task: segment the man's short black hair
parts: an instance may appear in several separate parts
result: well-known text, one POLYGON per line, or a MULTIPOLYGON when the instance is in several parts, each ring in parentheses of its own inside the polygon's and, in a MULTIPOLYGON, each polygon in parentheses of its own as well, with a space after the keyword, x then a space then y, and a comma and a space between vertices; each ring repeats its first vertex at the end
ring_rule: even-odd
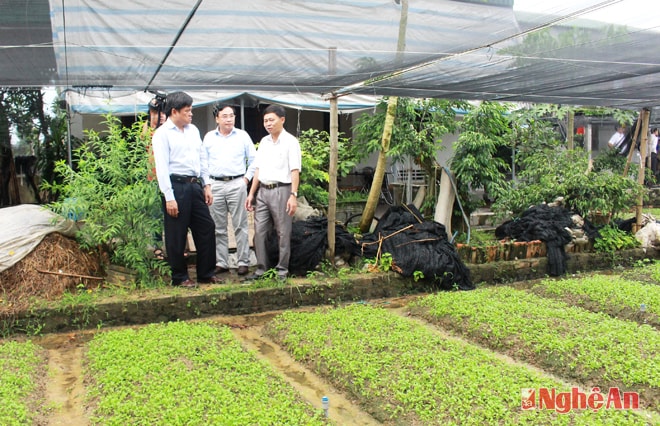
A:
POLYGON ((269 105, 264 111, 263 115, 265 116, 266 115, 270 113, 275 113, 278 117, 282 118, 286 118, 286 113, 285 108, 280 105, 269 105))
POLYGON ((192 106, 193 102, 193 98, 185 92, 179 91, 168 94, 165 101, 165 106, 164 110, 168 118, 171 114, 172 109, 180 110, 185 107, 192 106))
POLYGON ((228 107, 231 108, 234 114, 236 113, 234 106, 227 103, 216 103, 214 106, 213 112, 213 116, 216 117, 219 113, 219 112, 228 107))

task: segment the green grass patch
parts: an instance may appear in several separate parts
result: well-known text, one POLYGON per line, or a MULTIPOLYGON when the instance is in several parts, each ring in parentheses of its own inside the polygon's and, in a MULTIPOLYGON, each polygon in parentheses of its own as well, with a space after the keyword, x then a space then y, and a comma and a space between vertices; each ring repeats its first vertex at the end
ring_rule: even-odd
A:
POLYGON ((642 212, 646 214, 651 214, 651 215, 655 217, 653 218, 660 219, 660 208, 652 208, 646 207, 642 209, 642 212))
POLYGON ((504 352, 514 357, 531 363, 561 376, 603 389, 619 386, 626 390, 639 392, 644 405, 660 412, 660 334, 650 326, 613 318, 603 313, 590 312, 578 307, 572 307, 560 301, 543 298, 527 292, 507 287, 491 287, 468 292, 450 292, 433 295, 421 299, 410 305, 424 308, 416 313, 494 350, 504 352))
POLYGON ((561 300, 571 305, 579 306, 595 312, 603 312, 621 319, 626 319, 648 324, 656 328, 660 328, 660 286, 621 279, 615 279, 608 275, 594 275, 577 279, 545 280, 533 287, 531 291, 536 294, 561 300))
POLYGON ((147 326, 138 330, 128 329, 99 333, 89 344, 88 357, 89 399, 94 409, 91 417, 94 424, 113 425, 137 424, 166 425, 326 425, 322 412, 305 403, 293 389, 265 363, 243 349, 227 327, 210 323, 191 323, 178 322, 147 326))
POLYGON ((504 361, 491 352, 457 340, 444 338, 427 326, 395 314, 384 309, 356 304, 336 309, 323 309, 312 312, 285 312, 274 319, 266 326, 266 333, 281 345, 298 361, 307 364, 319 374, 360 401, 363 408, 379 420, 388 424, 460 425, 575 424, 644 424, 634 412, 594 411, 578 411, 560 415, 552 411, 543 410, 523 411, 521 407, 521 389, 545 387, 562 388, 561 384, 530 369, 504 361))
POLYGON ((29 341, 25 342, 8 341, 0 344, 0 424, 7 426, 34 424, 37 416, 41 415, 40 410, 43 405, 43 395, 39 395, 39 380, 45 376, 45 362, 41 354, 41 349, 29 341))

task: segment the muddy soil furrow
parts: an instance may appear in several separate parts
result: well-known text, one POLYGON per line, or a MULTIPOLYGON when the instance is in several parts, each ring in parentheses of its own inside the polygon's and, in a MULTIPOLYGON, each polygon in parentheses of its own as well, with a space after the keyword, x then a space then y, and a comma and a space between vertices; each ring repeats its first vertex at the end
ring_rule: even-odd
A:
POLYGON ((73 334, 50 336, 37 342, 48 351, 48 373, 45 398, 48 409, 48 425, 55 426, 59 425, 68 426, 83 426, 91 424, 85 412, 85 391, 83 383, 82 358, 84 341, 80 340, 73 334))
POLYGON ((285 351, 269 339, 263 336, 261 332, 261 325, 242 329, 235 329, 234 333, 242 342, 244 347, 255 352, 258 358, 264 360, 283 376, 294 389, 315 408, 322 409, 321 398, 327 395, 330 401, 329 410, 329 418, 337 424, 349 426, 376 425, 382 424, 367 413, 359 409, 356 403, 347 399, 345 395, 336 391, 333 387, 310 370, 298 363, 285 351))

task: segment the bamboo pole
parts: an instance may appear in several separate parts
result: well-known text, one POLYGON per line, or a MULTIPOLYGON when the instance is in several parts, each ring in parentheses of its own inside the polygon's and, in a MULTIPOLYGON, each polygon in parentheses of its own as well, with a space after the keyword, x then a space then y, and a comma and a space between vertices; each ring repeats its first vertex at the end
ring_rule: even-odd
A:
POLYGON ((644 109, 643 108, 638 118, 634 135, 632 139, 630 150, 629 150, 626 163, 624 169, 623 176, 627 176, 634 151, 635 144, 638 137, 639 132, 641 125, 643 114, 644 109))
POLYGON ((37 272, 47 274, 62 276, 63 276, 86 279, 99 280, 103 280, 106 278, 92 276, 75 274, 71 273, 67 273, 51 271, 42 270, 36 269, 37 272))

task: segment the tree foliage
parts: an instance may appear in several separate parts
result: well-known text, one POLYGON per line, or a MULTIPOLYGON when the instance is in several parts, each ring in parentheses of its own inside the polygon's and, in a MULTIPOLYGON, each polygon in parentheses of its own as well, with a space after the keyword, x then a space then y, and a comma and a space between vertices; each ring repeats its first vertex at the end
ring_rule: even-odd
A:
MULTIPOLYGON (((436 158, 438 151, 444 149, 441 137, 446 134, 455 132, 457 128, 456 113, 460 110, 466 110, 470 108, 469 104, 460 100, 426 99, 398 98, 393 129, 387 157, 393 162, 402 161, 409 157, 424 170, 428 177, 428 182, 433 182, 437 165, 436 158)), ((387 107, 387 97, 377 105, 374 114, 364 114, 359 117, 353 129, 354 139, 351 149, 357 160, 361 160, 373 153, 380 151, 387 107)), ((427 204, 433 205, 435 200, 429 200, 427 204)), ((433 192, 429 192, 428 196, 434 197, 433 192)))
POLYGON ((136 270, 141 284, 154 284, 160 282, 158 277, 167 271, 166 264, 162 261, 153 258, 154 236, 162 231, 162 206, 157 181, 148 179, 148 172, 151 168, 148 157, 149 138, 142 133, 143 123, 138 121, 130 128, 123 128, 118 117, 106 115, 107 132, 103 135, 93 131, 86 131, 87 141, 74 151, 75 169, 70 168, 64 160, 58 161, 54 170, 61 178, 63 183, 44 183, 48 189, 62 194, 62 199, 51 204, 50 208, 64 216, 76 216, 85 223, 76 237, 83 248, 96 249, 108 254, 110 262, 136 270), (162 274, 154 275, 154 269, 162 274))
POLYGON ((626 210, 633 206, 638 197, 645 189, 634 180, 604 167, 608 162, 590 172, 588 153, 580 149, 568 150, 553 127, 553 121, 547 119, 547 108, 525 108, 511 113, 511 121, 512 125, 511 140, 515 150, 516 178, 495 187, 495 202, 491 208, 501 214, 512 213, 516 216, 533 205, 551 202, 562 196, 566 206, 582 215, 598 212, 609 214, 616 214, 626 210))
MULTIPOLYGON (((0 161, 0 166, 3 184, 0 190, 0 205, 10 205, 11 201, 6 187, 11 160, 14 156, 12 144, 12 134, 16 135, 18 153, 24 155, 35 155, 37 159, 36 167, 37 173, 44 179, 51 181, 55 180, 54 171, 54 165, 56 161, 66 157, 66 114, 55 102, 51 109, 55 115, 49 113, 44 103, 44 93, 41 89, 0 88, 0 161)), ((53 199, 57 194, 41 194, 46 201, 53 199)))
MULTIPOLYGON (((446 134, 455 132, 457 128, 456 115, 456 110, 466 110, 470 107, 466 102, 454 100, 399 98, 397 104, 396 113, 389 154, 389 158, 393 161, 402 161, 408 156, 413 158, 415 162, 426 170, 428 165, 433 167, 438 150, 444 149, 441 137, 446 134)), ((354 135, 354 143, 351 148, 358 160, 364 159, 372 153, 378 151, 380 147, 388 99, 384 98, 376 107, 374 114, 364 114, 359 117, 353 129, 354 135)))
POLYGON ((508 138, 510 131, 510 122, 507 105, 493 102, 482 102, 479 106, 468 112, 461 124, 461 133, 458 139, 454 144, 454 152, 450 162, 450 168, 456 179, 459 197, 466 202, 469 210, 473 210, 475 206, 470 201, 470 192, 482 188, 489 194, 496 192, 496 188, 504 183, 509 166, 500 153, 502 149, 508 146, 508 138))
MULTIPOLYGON (((328 194, 330 150, 330 136, 328 132, 314 129, 309 129, 302 132, 298 137, 302 153, 302 168, 300 179, 299 191, 307 200, 311 204, 328 205, 328 194)), ((346 176, 355 167, 356 163, 353 152, 349 150, 349 139, 339 133, 338 138, 338 167, 337 172, 338 176, 346 176)))

